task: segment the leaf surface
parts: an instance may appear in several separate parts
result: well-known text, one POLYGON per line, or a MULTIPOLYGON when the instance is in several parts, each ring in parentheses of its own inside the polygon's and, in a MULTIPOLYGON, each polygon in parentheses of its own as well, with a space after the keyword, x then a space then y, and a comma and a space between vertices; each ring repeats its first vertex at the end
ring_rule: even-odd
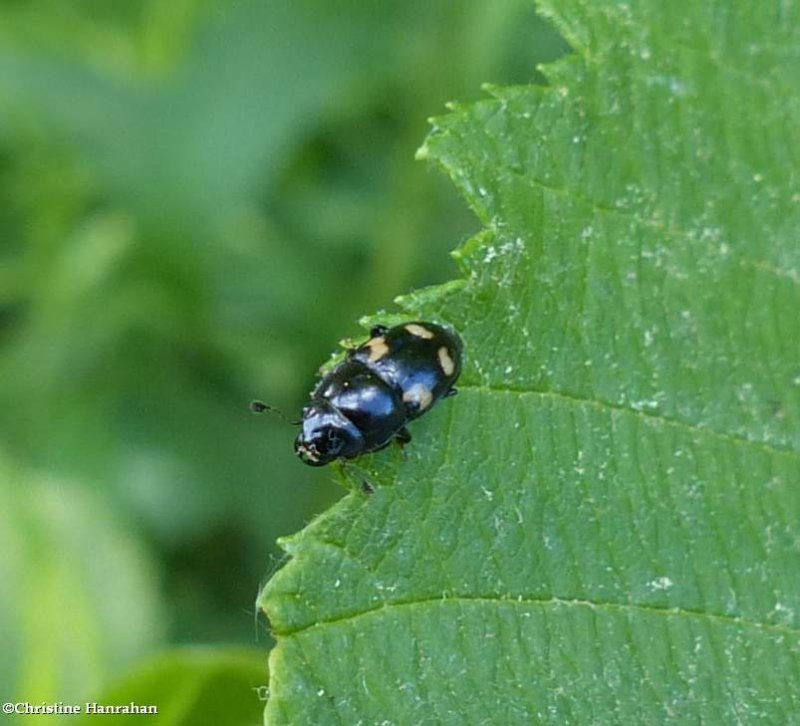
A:
POLYGON ((664 722, 791 721, 800 707, 800 290, 798 142, 800 105, 795 82, 800 24, 794 7, 708 2, 690 4, 589 2, 542 3, 573 45, 575 53, 545 70, 550 87, 489 88, 492 98, 440 118, 420 154, 444 167, 486 228, 458 251, 464 279, 404 298, 404 316, 449 321, 463 334, 469 359, 458 396, 413 425, 414 443, 401 455, 390 450, 365 461, 376 494, 353 493, 283 544, 293 559, 267 585, 260 600, 279 641, 272 654, 267 723, 391 723, 664 722))

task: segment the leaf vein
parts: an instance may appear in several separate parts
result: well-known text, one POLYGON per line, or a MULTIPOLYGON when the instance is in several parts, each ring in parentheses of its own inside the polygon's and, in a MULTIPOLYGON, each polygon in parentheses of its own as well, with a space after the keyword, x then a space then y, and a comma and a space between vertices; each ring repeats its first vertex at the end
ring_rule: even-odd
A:
MULTIPOLYGON (((541 178, 526 178, 526 183, 547 192, 583 203, 598 214, 627 218, 670 239, 688 241, 697 244, 703 243, 710 252, 716 251, 711 242, 701 237, 699 238, 688 230, 667 221, 633 211, 623 207, 608 205, 568 187, 549 184, 541 178)), ((794 268, 779 268, 767 260, 755 259, 742 255, 734 255, 729 252, 732 260, 744 267, 766 273, 788 282, 795 286, 800 286, 800 273, 794 268)), ((490 220, 486 226, 496 234, 502 233, 503 229, 490 220)), ((442 161, 443 166, 448 170, 448 165, 442 161)))
POLYGON ((523 389, 484 384, 478 385, 459 383, 459 391, 484 391, 488 393, 551 398, 574 405, 590 406, 603 411, 623 413, 639 417, 645 421, 655 422, 699 435, 710 435, 737 445, 749 446, 769 455, 786 457, 800 463, 800 453, 792 449, 774 445, 733 433, 720 431, 711 427, 689 423, 679 419, 606 401, 584 397, 569 393, 545 390, 523 389))
POLYGON ((373 607, 342 614, 297 627, 275 632, 279 638, 292 637, 327 626, 355 621, 364 617, 377 616, 389 610, 393 610, 451 604, 470 605, 535 607, 544 608, 573 608, 628 615, 653 615, 671 618, 681 618, 707 622, 724 626, 761 631, 781 636, 790 636, 800 639, 800 628, 781 624, 771 623, 740 616, 709 612, 675 606, 670 607, 643 603, 626 603, 557 597, 501 597, 493 595, 447 595, 385 602, 373 607))

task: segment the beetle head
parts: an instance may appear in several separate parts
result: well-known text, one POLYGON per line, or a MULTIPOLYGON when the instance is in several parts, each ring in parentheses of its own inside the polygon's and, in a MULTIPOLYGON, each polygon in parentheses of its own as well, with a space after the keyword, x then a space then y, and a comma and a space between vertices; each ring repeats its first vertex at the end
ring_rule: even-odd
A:
POLYGON ((302 429, 296 438, 294 446, 296 453, 303 462, 311 466, 322 466, 338 458, 351 458, 357 455, 363 450, 364 444, 363 438, 354 424, 330 404, 323 400, 319 400, 303 410, 302 429))

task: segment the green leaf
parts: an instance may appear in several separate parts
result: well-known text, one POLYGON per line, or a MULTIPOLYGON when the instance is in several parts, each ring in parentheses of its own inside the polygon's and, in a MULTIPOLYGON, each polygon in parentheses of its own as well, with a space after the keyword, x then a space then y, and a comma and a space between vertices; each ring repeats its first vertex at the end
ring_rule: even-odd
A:
MULTIPOLYGON (((0 578, 5 585, 0 591, 0 674, 6 699, 33 703, 81 700, 155 646, 163 634, 164 613, 158 599, 156 571, 146 549, 102 494, 79 486, 67 477, 21 468, 0 448, 0 578)), ((17 720, 29 722, 29 716, 19 716, 17 720)))
MULTIPOLYGON (((185 648, 165 653, 142 665, 100 696, 88 701, 102 706, 128 706, 132 703, 139 707, 156 706, 157 714, 102 714, 104 723, 157 724, 161 726, 219 726, 251 726, 260 723, 261 704, 259 700, 266 678, 266 662, 260 651, 228 648, 185 648)), ((74 725, 95 723, 100 712, 86 712, 84 704, 80 704, 84 710, 83 715, 73 721, 74 725)))
POLYGON ((402 455, 388 450, 365 461, 376 494, 353 493, 283 544, 292 559, 265 587, 260 600, 279 642, 272 654, 267 723, 620 723, 792 721, 800 707, 800 284, 798 259, 800 103, 796 82, 800 27, 797 9, 787 4, 556 2, 542 3, 574 46, 575 54, 545 69, 550 87, 491 88, 492 98, 440 118, 421 153, 444 168, 487 228, 458 252, 464 279, 402 299, 405 316, 449 321, 463 333, 468 359, 459 394, 413 426, 415 441, 402 455))

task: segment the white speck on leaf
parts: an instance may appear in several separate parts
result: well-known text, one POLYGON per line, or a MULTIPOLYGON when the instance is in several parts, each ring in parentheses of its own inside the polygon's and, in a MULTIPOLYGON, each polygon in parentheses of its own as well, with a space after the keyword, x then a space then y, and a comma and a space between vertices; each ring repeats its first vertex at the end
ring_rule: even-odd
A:
POLYGON ((648 583, 648 586, 653 590, 666 590, 674 586, 673 581, 669 577, 663 576, 653 580, 648 583))

